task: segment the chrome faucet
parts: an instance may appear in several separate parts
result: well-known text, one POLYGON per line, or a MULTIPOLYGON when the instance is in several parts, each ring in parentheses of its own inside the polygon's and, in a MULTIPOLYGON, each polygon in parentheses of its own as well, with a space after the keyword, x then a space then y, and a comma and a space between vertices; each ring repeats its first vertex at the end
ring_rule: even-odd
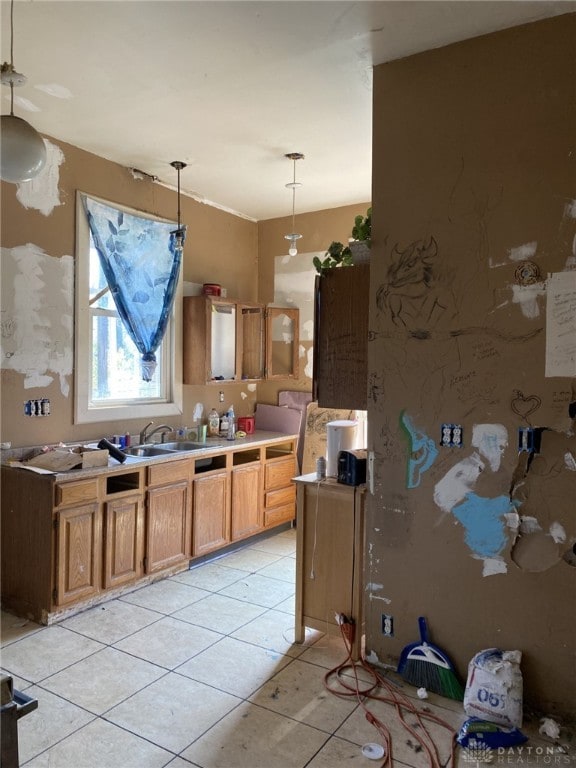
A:
POLYGON ((144 444, 146 442, 147 438, 147 429, 155 423, 151 421, 143 428, 139 434, 139 442, 140 444, 144 444))
POLYGON ((139 440, 141 445, 149 441, 152 437, 154 435, 160 432, 162 433, 161 438, 161 442, 164 442, 165 435, 166 433, 174 431, 173 428, 168 425, 160 425, 148 433, 147 429, 155 423, 152 421, 147 424, 139 434, 139 440))

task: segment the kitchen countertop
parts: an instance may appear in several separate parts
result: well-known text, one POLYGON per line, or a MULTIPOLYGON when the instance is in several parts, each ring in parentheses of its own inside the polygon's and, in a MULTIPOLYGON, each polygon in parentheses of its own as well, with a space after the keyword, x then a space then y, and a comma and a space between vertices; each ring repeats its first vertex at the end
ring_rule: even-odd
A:
MULTIPOLYGON (((138 467, 178 460, 203 457, 230 452, 272 443, 281 443, 287 440, 297 440, 298 434, 287 434, 270 431, 258 430, 252 434, 230 441, 225 438, 207 438, 205 448, 188 451, 177 451, 163 456, 141 457, 127 455, 123 464, 110 457, 107 466, 71 469, 65 472, 48 472, 49 477, 59 482, 64 482, 77 479, 96 476, 116 471, 126 471, 130 466, 138 467)), ((5 467, 19 471, 31 471, 20 466, 12 466, 10 462, 15 461, 25 461, 40 452, 43 446, 31 446, 0 451, 0 463, 5 467)), ((97 443, 91 440, 64 444, 70 448, 80 445, 88 447, 97 443)))

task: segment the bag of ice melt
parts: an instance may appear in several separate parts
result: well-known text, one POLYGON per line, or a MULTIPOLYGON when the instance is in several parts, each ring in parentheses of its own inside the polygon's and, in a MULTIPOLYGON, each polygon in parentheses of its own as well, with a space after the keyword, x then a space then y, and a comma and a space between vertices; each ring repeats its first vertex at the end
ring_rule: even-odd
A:
POLYGON ((521 651, 503 651, 493 648, 478 652, 471 660, 468 667, 468 677, 464 697, 464 709, 467 715, 475 717, 510 728, 520 728, 522 724, 523 706, 523 683, 520 667, 521 651))
POLYGON ((462 746, 466 748, 476 749, 485 747, 492 749, 511 747, 521 744, 527 741, 527 737, 517 728, 508 728, 492 723, 480 718, 472 717, 463 723, 457 736, 457 742, 462 746))

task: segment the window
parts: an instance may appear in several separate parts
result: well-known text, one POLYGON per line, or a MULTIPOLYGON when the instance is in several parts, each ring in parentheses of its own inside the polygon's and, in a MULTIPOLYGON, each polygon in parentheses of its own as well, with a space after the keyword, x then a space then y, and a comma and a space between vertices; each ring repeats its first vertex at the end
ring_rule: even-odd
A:
MULTIPOLYGON (((153 417, 182 413, 181 356, 174 351, 181 348, 181 279, 176 295, 173 312, 164 338, 156 353, 158 365, 152 381, 145 382, 141 377, 140 354, 125 329, 116 309, 93 242, 79 192, 77 198, 76 304, 75 349, 75 422, 79 423, 153 417)), ((140 212, 114 205, 119 209, 142 216, 140 212)))

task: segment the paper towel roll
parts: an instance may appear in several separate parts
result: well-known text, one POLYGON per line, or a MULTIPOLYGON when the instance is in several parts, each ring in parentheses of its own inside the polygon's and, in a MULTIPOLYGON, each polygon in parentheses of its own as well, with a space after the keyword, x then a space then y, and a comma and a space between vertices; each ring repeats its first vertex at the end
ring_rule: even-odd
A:
POLYGON ((358 442, 358 422, 347 420, 338 420, 327 423, 327 454, 326 458, 327 462, 327 476, 332 477, 337 477, 338 455, 341 450, 352 450, 359 447, 358 442))

